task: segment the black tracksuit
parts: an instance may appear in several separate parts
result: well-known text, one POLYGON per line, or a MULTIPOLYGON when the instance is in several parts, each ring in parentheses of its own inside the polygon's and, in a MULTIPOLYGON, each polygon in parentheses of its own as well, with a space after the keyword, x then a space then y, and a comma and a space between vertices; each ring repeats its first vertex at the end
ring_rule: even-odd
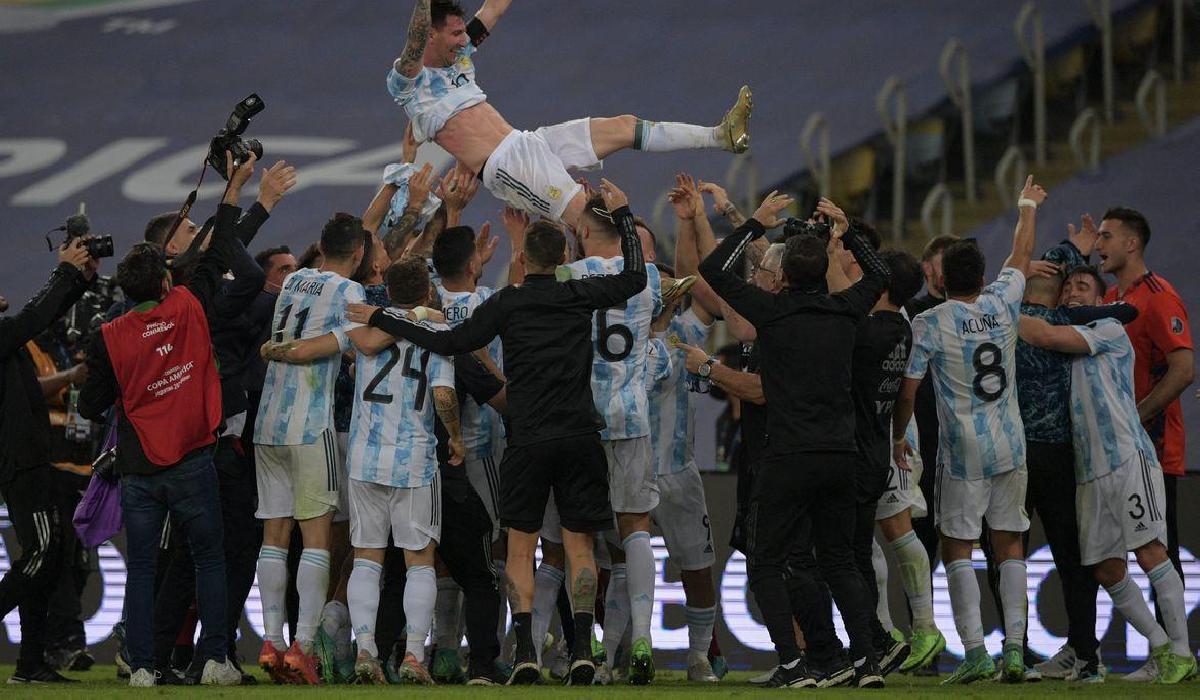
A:
POLYGON ((750 582, 782 664, 798 657, 786 582, 788 557, 806 520, 811 520, 816 557, 846 623, 853 657, 874 665, 869 618, 870 611, 864 583, 854 564, 851 542, 854 526, 854 480, 846 478, 853 473, 856 453, 854 412, 851 397, 851 361, 856 327, 879 298, 889 274, 885 264, 861 237, 849 233, 846 243, 864 270, 864 278, 847 290, 835 294, 794 288, 773 295, 747 283, 731 271, 727 262, 738 255, 748 242, 766 232, 759 222, 751 218, 728 237, 700 264, 700 272, 715 292, 756 328, 762 359, 763 386, 767 402, 766 459, 756 471, 747 528, 751 553, 748 562, 750 582))
POLYGON ((24 671, 41 666, 43 659, 48 599, 54 588, 61 562, 60 516, 56 507, 49 456, 52 430, 48 411, 32 359, 25 345, 67 311, 84 293, 88 283, 80 271, 70 264, 62 263, 54 270, 45 286, 14 316, 0 318, 0 489, 21 553, 0 581, 0 618, 19 606, 22 636, 17 669, 24 671))

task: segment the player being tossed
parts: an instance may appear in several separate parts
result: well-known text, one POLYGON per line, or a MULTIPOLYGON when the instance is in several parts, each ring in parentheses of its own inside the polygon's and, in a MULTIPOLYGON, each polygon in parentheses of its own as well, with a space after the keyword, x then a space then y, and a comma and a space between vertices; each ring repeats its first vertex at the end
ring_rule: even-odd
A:
MULTIPOLYGON (((1081 563, 1091 568, 1121 613, 1150 643, 1158 671, 1157 683, 1176 684, 1196 673, 1197 665, 1189 644, 1183 581, 1166 554, 1167 527, 1162 506, 1165 500, 1164 478, 1153 445, 1139 419, 1134 394, 1134 349, 1120 321, 1104 319, 1084 325, 1054 326, 1041 319, 1025 316, 1020 319, 1020 339, 1036 346, 1076 355, 1072 363, 1070 412, 1075 455, 1081 563), (1126 552, 1132 551, 1154 588, 1164 623, 1160 626, 1127 571, 1126 552)), ((1066 305, 1094 306, 1102 302, 1106 285, 1094 268, 1084 268, 1070 274, 1062 298, 1066 305)), ((1080 678, 1092 682, 1104 681, 1094 659, 1080 673, 1080 678)))
POLYGON ((475 81, 475 68, 471 57, 507 9, 511 0, 487 0, 469 24, 464 21, 464 11, 456 0, 416 0, 403 53, 396 59, 387 79, 388 91, 409 116, 417 141, 434 141, 455 157, 459 166, 478 176, 493 195, 519 209, 576 227, 588 197, 567 172, 568 168, 587 169, 597 166, 608 155, 627 148, 658 152, 715 147, 736 153, 744 152, 749 146, 748 123, 752 105, 751 90, 743 85, 734 105, 716 127, 642 120, 631 115, 605 118, 582 118, 530 132, 514 129, 489 102, 475 81))
POLYGON ((973 545, 981 536, 983 519, 987 520, 999 566, 1005 637, 1002 677, 1006 682, 1024 682, 1023 642, 1027 619, 1026 569, 1021 535, 1030 525, 1024 506, 1027 479, 1024 432, 1015 394, 1015 359, 1020 305, 1034 243, 1036 210, 1047 194, 1029 175, 1021 193, 1012 252, 994 284, 983 287, 984 258, 974 241, 958 241, 948 247, 942 257, 948 301, 915 317, 912 322, 913 347, 893 416, 893 456, 900 468, 907 468, 908 443, 906 437, 918 385, 926 373, 932 370, 939 421, 938 484, 935 512, 945 561, 955 625, 966 651, 965 660, 944 683, 959 684, 992 677, 996 668, 985 647, 980 605, 980 592, 971 558, 973 545))

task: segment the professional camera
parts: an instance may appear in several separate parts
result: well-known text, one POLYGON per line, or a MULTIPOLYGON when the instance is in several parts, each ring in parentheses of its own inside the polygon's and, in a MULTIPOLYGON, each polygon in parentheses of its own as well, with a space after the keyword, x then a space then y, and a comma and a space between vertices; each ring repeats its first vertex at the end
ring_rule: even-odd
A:
MULTIPOLYGON (((94 259, 111 257, 115 254, 112 236, 91 236, 90 223, 85 214, 80 213, 67 219, 65 225, 52 229, 50 233, 57 231, 65 231, 67 235, 64 241, 64 245, 78 238, 82 238, 89 255, 94 259)), ((56 249, 47 233, 46 240, 49 249, 52 253, 56 249)))
POLYGON ((211 141, 206 163, 216 171, 222 178, 226 178, 226 151, 231 152, 236 166, 247 161, 252 153, 260 159, 263 155, 262 143, 255 139, 242 139, 241 136, 249 125, 251 117, 255 116, 265 108, 265 104, 257 94, 252 94, 236 105, 225 125, 211 141))
POLYGON ((783 227, 782 240, 786 240, 799 235, 812 235, 828 242, 831 234, 831 227, 829 223, 821 219, 809 221, 791 217, 786 220, 783 227))

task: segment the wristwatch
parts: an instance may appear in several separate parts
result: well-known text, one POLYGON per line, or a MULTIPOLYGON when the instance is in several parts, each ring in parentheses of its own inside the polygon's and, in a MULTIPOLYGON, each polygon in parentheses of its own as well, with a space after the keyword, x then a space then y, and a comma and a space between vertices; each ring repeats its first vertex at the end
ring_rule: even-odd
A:
POLYGON ((699 366, 697 372, 698 376, 704 379, 709 379, 712 369, 716 359, 710 356, 704 363, 699 366))

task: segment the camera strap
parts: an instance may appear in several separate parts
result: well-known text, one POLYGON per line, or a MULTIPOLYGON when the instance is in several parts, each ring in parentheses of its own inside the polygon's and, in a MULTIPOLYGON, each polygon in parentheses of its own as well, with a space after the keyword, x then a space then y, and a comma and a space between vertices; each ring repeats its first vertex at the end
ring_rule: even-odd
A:
MULTIPOLYGON (((215 222, 215 217, 210 217, 205 222, 187 249, 179 255, 167 260, 168 268, 176 269, 184 267, 193 260, 210 234, 215 222)), ((164 249, 173 238, 181 222, 187 218, 198 196, 198 191, 202 184, 207 170, 206 163, 202 163, 201 173, 197 184, 189 194, 180 209, 163 244, 164 249)), ((227 183, 226 193, 229 188, 227 183)))

